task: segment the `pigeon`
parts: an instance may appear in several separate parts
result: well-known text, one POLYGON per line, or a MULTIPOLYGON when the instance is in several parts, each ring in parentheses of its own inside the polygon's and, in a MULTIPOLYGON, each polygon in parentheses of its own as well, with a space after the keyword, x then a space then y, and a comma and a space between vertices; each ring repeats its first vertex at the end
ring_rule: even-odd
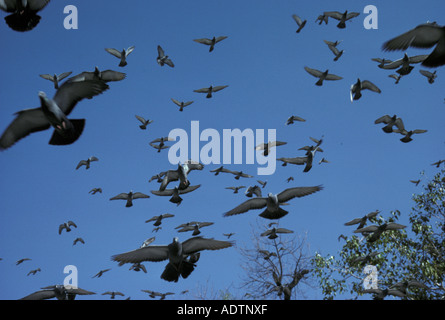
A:
POLYGON ((350 99, 352 103, 355 100, 359 100, 362 96, 362 95, 361 91, 366 89, 377 93, 381 93, 381 90, 374 84, 371 81, 367 80, 363 80, 363 81, 358 78, 356 83, 352 84, 350 88, 350 99))
POLYGON ((260 252, 263 256, 263 259, 268 260, 273 256, 275 257, 278 255, 274 252, 270 252, 267 250, 259 250, 259 254, 260 252))
POLYGON ((225 189, 235 190, 232 192, 234 193, 238 193, 239 190, 243 188, 246 188, 246 186, 232 186, 230 187, 226 187, 225 189))
POLYGON ((12 30, 22 32, 29 31, 35 28, 38 24, 41 18, 37 13, 43 9, 51 0, 25 0, 27 1, 19 0, 0 0, 0 10, 10 13, 9 15, 4 18, 7 24, 12 30))
POLYGON ((278 237, 277 233, 293 233, 293 231, 285 228, 274 228, 276 227, 269 229, 260 234, 260 235, 264 237, 268 237, 268 239, 274 239, 278 237))
POLYGON ((312 167, 313 162, 313 158, 314 158, 316 152, 317 152, 319 148, 318 144, 313 150, 307 151, 306 155, 306 164, 304 170, 303 168, 303 172, 309 172, 312 167))
POLYGON ((287 119, 286 124, 287 125, 293 124, 296 121, 303 122, 307 121, 306 120, 300 117, 292 115, 292 116, 287 119))
POLYGON ((321 186, 312 186, 310 187, 298 187, 286 189, 278 194, 269 193, 267 197, 259 197, 247 200, 233 209, 227 212, 222 216, 226 217, 231 216, 243 213, 253 209, 266 209, 258 216, 268 219, 278 219, 288 214, 288 211, 284 210, 279 206, 294 198, 306 196, 321 190, 324 188, 321 186))
POLYGON ((399 297, 405 297, 405 294, 398 290, 394 289, 366 289, 361 292, 366 293, 370 293, 374 294, 373 300, 383 300, 386 296, 391 295, 399 297))
POLYGON ((183 189, 179 189, 176 185, 174 189, 165 189, 161 191, 159 190, 152 190, 151 193, 155 195, 162 196, 171 196, 170 200, 169 201, 178 205, 180 205, 183 199, 179 196, 182 194, 185 194, 193 191, 199 188, 202 185, 196 185, 192 186, 187 186, 187 187, 183 189))
POLYGON ((38 95, 41 103, 41 107, 32 109, 26 109, 16 113, 17 116, 4 132, 0 138, 0 150, 6 149, 10 147, 18 141, 32 133, 49 129, 52 126, 55 130, 49 142, 52 145, 66 145, 74 143, 81 136, 85 123, 85 119, 68 119, 67 117, 71 112, 78 102, 85 98, 91 98, 102 93, 109 88, 107 84, 102 81, 92 80, 77 82, 73 82, 68 80, 61 85, 52 99, 49 99, 44 92, 40 91, 38 95))
POLYGON ((400 80, 402 77, 399 73, 399 75, 393 74, 387 76, 390 77, 396 80, 395 83, 396 84, 398 84, 400 80))
POLYGON ((140 290, 143 292, 148 293, 151 298, 161 297, 160 298, 159 300, 165 300, 166 296, 168 295, 172 295, 175 293, 171 292, 161 293, 149 290, 140 290))
POLYGON ((157 48, 158 54, 157 58, 157 62, 161 67, 165 65, 167 65, 171 67, 174 67, 174 63, 172 61, 169 57, 170 56, 165 55, 164 51, 160 45, 158 45, 157 48))
POLYGON ((162 172, 153 176, 149 179, 149 183, 150 182, 154 180, 157 180, 158 183, 161 183, 163 179, 163 176, 168 172, 164 171, 166 172, 162 172))
POLYGON ((152 120, 143 118, 143 117, 136 115, 135 116, 142 124, 139 126, 141 130, 146 130, 147 126, 148 125, 152 123, 154 121, 152 120))
POLYGON ((85 244, 85 241, 83 240, 84 239, 79 237, 77 238, 73 241, 73 245, 75 245, 79 242, 83 244, 85 244))
POLYGON ((421 129, 417 129, 408 131, 404 129, 396 129, 392 131, 401 134, 405 136, 399 140, 405 143, 407 143, 413 140, 411 137, 414 134, 418 134, 427 132, 427 130, 421 129))
POLYGON ((140 246, 140 248, 143 248, 148 246, 155 241, 155 237, 151 237, 147 239, 143 241, 143 242, 140 246))
POLYGON ((23 258, 21 259, 17 261, 16 260, 16 265, 20 265, 21 264, 25 261, 28 261, 32 259, 29 258, 23 258))
POLYGON ((216 176, 220 173, 223 172, 227 172, 227 174, 230 170, 227 169, 222 166, 218 168, 213 170, 210 170, 210 172, 214 173, 215 177, 216 176))
POLYGON ((180 181, 179 188, 180 189, 184 189, 190 185, 190 182, 187 177, 188 173, 185 165, 178 164, 178 168, 175 170, 168 170, 165 174, 160 186, 159 191, 164 191, 169 183, 173 181, 180 181))
POLYGON ((32 270, 28 272, 27 276, 32 275, 30 274, 34 275, 38 272, 41 272, 41 269, 39 268, 32 270))
POLYGON ((211 39, 206 38, 194 39, 195 42, 210 46, 209 48, 209 52, 212 52, 214 49, 215 44, 229 37, 225 36, 217 36, 219 37, 214 37, 211 39))
POLYGON ((419 70, 420 73, 427 78, 429 83, 432 85, 437 77, 437 73, 436 75, 437 70, 433 71, 435 72, 430 72, 426 70, 421 70, 423 69, 419 70))
POLYGON ((327 17, 324 13, 321 15, 319 15, 315 21, 315 22, 319 21, 319 25, 321 25, 324 21, 327 26, 328 22, 328 15, 327 17))
POLYGON ((137 192, 133 193, 132 189, 129 193, 121 193, 109 199, 112 200, 126 200, 126 207, 132 207, 133 205, 133 200, 135 199, 148 198, 151 196, 141 193, 142 192, 137 192))
POLYGON ((430 165, 435 166, 437 167, 435 168, 439 168, 439 166, 443 163, 445 163, 445 160, 440 160, 430 165))
POLYGON ((73 221, 69 221, 59 225, 59 229, 58 230, 59 235, 61 235, 62 232, 65 228, 66 232, 70 232, 71 231, 71 227, 73 227, 77 228, 77 226, 73 221))
POLYGON ((135 272, 144 271, 142 272, 147 273, 146 267, 143 264, 139 263, 135 263, 128 269, 130 270, 137 271, 135 272))
POLYGON ((254 193, 256 197, 262 197, 262 192, 260 187, 256 185, 252 186, 249 186, 245 192, 245 195, 248 197, 252 197, 254 193))
POLYGON ((385 231, 390 230, 397 230, 406 228, 406 226, 400 224, 389 222, 391 223, 385 223, 381 225, 372 225, 358 229, 357 229, 353 232, 355 233, 369 234, 366 241, 370 242, 374 242, 379 239, 380 235, 385 231))
POLYGON ((319 164, 324 163, 330 163, 330 161, 329 161, 323 157, 319 162, 319 164))
POLYGON ((331 46, 335 47, 342 42, 342 40, 338 41, 338 40, 334 42, 326 40, 323 40, 325 43, 326 44, 329 46, 331 46))
POLYGON ((162 225, 161 224, 163 219, 168 218, 174 217, 174 215, 173 214, 165 213, 166 214, 157 215, 159 216, 154 216, 148 220, 145 221, 145 223, 146 223, 150 222, 155 221, 153 225, 156 226, 162 225))
POLYGON ((379 63, 378 66, 380 68, 381 68, 385 65, 392 62, 393 61, 388 59, 382 58, 371 58, 371 60, 379 63))
POLYGON ((405 53, 403 58, 401 58, 390 63, 385 64, 380 68, 390 70, 399 68, 399 69, 395 71, 402 76, 407 75, 411 72, 414 67, 410 65, 423 62, 428 56, 426 55, 418 55, 409 57, 409 56, 405 53))
POLYGON ((350 221, 345 223, 346 226, 350 226, 352 225, 359 224, 357 228, 358 229, 360 229, 364 227, 367 221, 377 216, 378 213, 380 213, 380 210, 376 210, 376 211, 371 212, 360 218, 356 218, 350 221))
POLYGON ((182 112, 184 108, 188 106, 194 102, 195 101, 182 102, 184 101, 180 102, 179 101, 173 98, 170 99, 179 107, 179 111, 182 112))
POLYGON ((108 69, 109 70, 100 71, 98 67, 96 66, 94 71, 91 72, 87 71, 81 73, 71 78, 70 81, 74 82, 78 82, 90 80, 100 80, 106 83, 113 81, 113 82, 120 81, 126 78, 126 74, 124 73, 108 69))
POLYGON ((101 270, 91 278, 95 278, 95 277, 99 278, 106 272, 112 269, 110 268, 102 270, 101 270))
POLYGON ((54 88, 57 89, 59 88, 59 82, 66 78, 67 77, 72 74, 71 70, 70 72, 65 72, 58 75, 56 74, 52 75, 48 74, 44 74, 38 75, 44 79, 51 81, 54 83, 54 88))
POLYGON ((300 32, 306 24, 307 22, 307 20, 302 20, 298 15, 294 14, 293 13, 292 17, 297 24, 299 28, 296 31, 296 33, 300 33, 300 32))
POLYGON ((328 72, 329 70, 324 71, 326 72, 322 72, 318 70, 310 68, 306 66, 303 68, 311 75, 320 79, 315 83, 318 86, 322 86, 324 80, 339 80, 344 79, 341 77, 333 74, 329 74, 328 72))
POLYGON ((285 180, 289 183, 290 181, 294 181, 294 177, 291 176, 285 180))
POLYGON ((161 275, 161 279, 171 282, 178 282, 180 276, 185 279, 191 274, 195 267, 195 263, 199 257, 200 251, 207 250, 218 250, 231 247, 233 246, 233 242, 210 239, 199 237, 193 237, 188 239, 181 243, 178 237, 174 237, 172 243, 165 245, 153 245, 116 255, 112 256, 112 260, 124 263, 137 263, 145 261, 150 261, 157 262, 167 260, 169 261, 161 275))
POLYGON ((125 296, 122 292, 114 291, 108 291, 101 294, 104 295, 110 295, 110 299, 116 299, 114 298, 118 295, 121 296, 125 296))
POLYGON ((285 157, 277 158, 277 160, 283 162, 282 166, 287 166, 287 164, 304 165, 308 161, 308 157, 306 156, 304 157, 299 157, 287 158, 285 157))
POLYGON ((382 129, 385 133, 389 133, 393 132, 393 126, 395 126, 400 130, 404 130, 404 125, 402 119, 397 117, 398 116, 394 115, 392 117, 388 115, 385 115, 375 120, 374 124, 383 123, 387 125, 382 128, 382 129))
POLYGON ((217 92, 229 86, 227 85, 223 85, 219 86, 212 86, 205 88, 198 89, 192 91, 199 93, 207 93, 206 98, 212 98, 212 93, 217 92))
POLYGON ((410 180, 410 182, 411 182, 417 186, 419 185, 417 184, 419 184, 421 180, 419 179, 417 180, 410 180))
POLYGON ((43 300, 55 298, 58 300, 74 300, 76 297, 76 295, 92 295, 96 293, 89 291, 70 285, 53 285, 55 286, 50 286, 42 288, 43 289, 35 292, 20 299, 21 300, 43 300))
POLYGON ((97 192, 102 193, 102 188, 93 188, 93 189, 88 192, 92 194, 93 194, 93 195, 97 193, 97 192))
POLYGON ((229 238, 235 234, 236 233, 223 233, 223 235, 227 237, 229 239, 231 239, 229 238))
POLYGON ((440 26, 435 22, 421 24, 410 30, 392 39, 385 42, 382 47, 384 51, 405 50, 410 47, 421 48, 430 48, 436 45, 435 49, 422 61, 422 65, 426 67, 437 67, 445 64, 445 26, 440 26))
POLYGON ((353 18, 358 16, 360 14, 357 12, 348 12, 347 10, 343 13, 341 13, 336 11, 324 12, 324 15, 328 17, 335 18, 333 19, 339 20, 339 23, 337 25, 338 28, 343 29, 346 27, 346 23, 345 22, 353 18))
POLYGON ((184 232, 193 231, 192 236, 195 236, 200 234, 201 233, 200 228, 212 225, 215 224, 212 222, 194 222, 182 227, 178 232, 184 232))
POLYGON ((113 48, 105 48, 106 51, 116 57, 120 59, 119 67, 123 67, 127 65, 127 63, 126 59, 131 52, 133 52, 133 51, 135 47, 134 46, 130 46, 130 47, 121 51, 119 51, 113 48))
POLYGON ((262 143, 256 146, 255 149, 256 150, 264 150, 263 152, 263 156, 268 156, 269 153, 271 148, 274 147, 283 145, 287 144, 287 142, 277 141, 269 141, 266 143, 262 143))
POLYGON ((333 60, 336 61, 341 57, 344 52, 344 50, 339 50, 337 47, 337 46, 332 45, 328 44, 328 47, 334 55, 335 56, 333 60))
POLYGON ((165 141, 175 141, 175 139, 168 137, 163 137, 155 139, 148 144, 159 151, 157 151, 158 153, 163 149, 170 147, 165 145, 165 141), (155 144, 159 142, 159 144, 155 144))
POLYGON ((267 185, 267 181, 265 181, 257 180, 257 181, 262 187, 263 188, 267 185))
POLYGON ((77 164, 76 169, 77 171, 80 167, 85 165, 85 169, 89 169, 90 167, 90 163, 94 161, 99 161, 98 157, 92 156, 87 159, 88 160, 83 160, 79 161, 78 166, 77 164))
POLYGON ((243 171, 235 171, 224 169, 227 170, 223 172, 225 172, 233 174, 235 179, 238 180, 240 179, 240 177, 248 178, 252 178, 253 176, 250 175, 242 172, 243 171))

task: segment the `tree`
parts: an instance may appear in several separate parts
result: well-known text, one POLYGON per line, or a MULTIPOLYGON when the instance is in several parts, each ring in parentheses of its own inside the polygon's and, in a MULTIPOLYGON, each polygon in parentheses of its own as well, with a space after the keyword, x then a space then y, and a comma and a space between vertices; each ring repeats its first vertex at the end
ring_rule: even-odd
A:
MULTIPOLYGON (((364 298, 384 299, 389 295, 393 297, 399 297, 403 299, 445 299, 445 170, 441 169, 423 188, 424 192, 413 196, 414 205, 409 214, 410 225, 405 229, 384 231, 376 241, 372 242, 365 236, 359 236, 355 234, 349 237, 339 236, 346 241, 337 258, 330 255, 322 257, 318 252, 313 259, 314 273, 318 280, 325 299, 332 299, 338 295, 351 295, 354 299, 365 294, 364 298), (375 273, 366 275, 369 269, 375 273)), ((379 215, 369 221, 378 225, 398 221, 401 213, 395 210, 386 219, 379 215)))

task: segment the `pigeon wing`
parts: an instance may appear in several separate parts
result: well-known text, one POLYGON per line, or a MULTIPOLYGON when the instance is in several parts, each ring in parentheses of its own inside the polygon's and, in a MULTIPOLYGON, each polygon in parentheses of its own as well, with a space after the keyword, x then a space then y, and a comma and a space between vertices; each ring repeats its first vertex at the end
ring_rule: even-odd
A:
POLYGON ((225 36, 219 36, 215 39, 215 43, 217 43, 229 37, 225 36))
POLYGON ((318 191, 322 190, 324 188, 321 186, 314 186, 310 187, 300 187, 290 188, 283 191, 277 195, 277 196, 279 203, 283 203, 288 201, 296 197, 301 197, 309 195, 318 191))
POLYGON ((404 33, 384 43, 382 47, 383 51, 405 50, 409 48, 410 46, 420 48, 429 48, 436 44, 443 35, 444 31, 440 26, 430 23, 420 25, 415 28, 404 33))
POLYGON ((310 74, 315 77, 319 78, 321 77, 323 73, 321 71, 307 67, 305 65, 304 69, 310 74))
POLYGON ((233 242, 220 240, 210 239, 199 237, 194 237, 184 241, 182 244, 183 254, 192 254, 204 250, 217 250, 227 248, 233 246, 233 242))
POLYGON ((42 300, 55 298, 56 296, 55 292, 52 290, 41 290, 35 292, 20 299, 21 300, 42 300))
POLYGON ((225 217, 243 213, 253 209, 260 209, 266 207, 267 203, 267 199, 258 197, 256 198, 250 199, 244 202, 233 209, 225 213, 224 214, 225 217))
POLYGON ((127 200, 128 198, 128 194, 126 193, 121 193, 109 199, 112 200, 119 200, 117 199, 123 200, 127 200))
POLYGON ((112 48, 105 48, 106 51, 116 57, 120 59, 121 57, 121 52, 116 49, 112 48))
POLYGON ((202 38, 198 39, 194 39, 193 41, 203 44, 207 45, 211 45, 212 43, 213 42, 209 39, 205 38, 202 38))
POLYGON ((168 259, 168 245, 154 245, 152 246, 148 246, 124 253, 112 256, 112 260, 115 261, 125 263, 139 263, 145 261, 159 262, 168 259))
POLYGON ((379 93, 381 93, 381 91, 376 85, 371 82, 367 80, 365 80, 361 82, 362 84, 362 89, 366 89, 379 93))
POLYGON ((228 85, 224 85, 222 86, 216 86, 212 87, 212 91, 215 92, 219 91, 227 87, 228 87, 228 85))
POLYGON ((133 199, 145 198, 149 198, 150 196, 140 192, 135 192, 133 195, 133 199))

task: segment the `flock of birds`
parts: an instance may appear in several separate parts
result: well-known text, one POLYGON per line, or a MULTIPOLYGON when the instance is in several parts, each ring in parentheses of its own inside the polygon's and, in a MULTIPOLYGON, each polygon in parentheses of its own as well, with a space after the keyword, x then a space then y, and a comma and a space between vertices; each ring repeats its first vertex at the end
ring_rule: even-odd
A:
MULTIPOLYGON (((43 92, 39 92, 40 107, 18 111, 15 118, 0 137, 0 151, 10 148, 16 143, 30 134, 52 128, 53 132, 48 144, 55 145, 69 145, 75 143, 81 135, 85 126, 85 119, 72 119, 68 117, 78 103, 85 99, 92 99, 108 90, 110 82, 123 81, 127 74, 112 70, 100 70, 96 67, 94 71, 85 71, 73 76, 71 71, 58 74, 41 74, 42 78, 53 82, 56 92, 51 99, 43 92)), ((176 235, 171 243, 163 245, 152 244, 156 237, 146 239, 138 249, 112 256, 112 260, 120 265, 131 264, 130 270, 147 272, 142 262, 153 262, 168 261, 160 277, 166 281, 177 282, 188 277, 196 268, 201 251, 227 249, 235 244, 229 239, 234 233, 224 234, 228 240, 217 240, 202 237, 200 229, 214 224, 213 222, 191 221, 176 226, 177 232, 191 232, 193 236, 182 242, 176 235)), ((426 67, 438 67, 445 64, 445 28, 433 22, 420 25, 384 43, 384 51, 405 50, 409 47, 429 48, 437 45, 430 54, 410 57, 406 54, 401 59, 394 61, 378 58, 374 59, 382 69, 396 70, 396 84, 414 68, 410 64, 421 63, 426 67)), ((245 194, 248 199, 222 215, 229 217, 253 210, 262 210, 259 216, 269 220, 277 220, 290 213, 283 206, 293 199, 307 196, 323 190, 322 185, 286 188, 276 194, 272 193, 262 196, 262 190, 268 182, 257 180, 258 184, 225 187, 236 193, 245 188, 245 194)), ((159 182, 159 189, 150 191, 153 195, 170 197, 169 201, 179 206, 183 200, 182 195, 195 191, 201 186, 190 183, 190 172, 205 169, 201 163, 190 160, 172 169, 158 173, 149 180, 159 182), (174 187, 166 188, 173 182, 177 182, 174 187)), ((41 18, 37 13, 48 4, 50 0, 0 0, 0 9, 9 13, 5 20, 9 27, 16 31, 29 31, 36 27, 41 18)), ((79 288, 63 285, 57 285, 42 288, 22 299, 75 299, 76 295, 91 295, 96 293, 79 288)), ((371 242, 376 241, 384 231, 402 229, 406 227, 395 223, 365 226, 366 222, 377 215, 377 211, 351 221, 345 225, 360 224, 354 233, 361 233, 371 242)), ((427 132, 423 129, 406 130, 401 117, 385 115, 374 121, 386 125, 381 129, 386 133, 397 133, 404 136, 400 140, 405 143, 412 140, 412 135, 427 132)), ((310 172, 316 152, 323 152, 321 146, 323 139, 310 138, 314 144, 301 147, 306 155, 292 158, 278 158, 284 167, 289 164, 304 165, 303 172, 310 172)), ((328 24, 329 18, 338 20, 337 28, 346 29, 346 22, 358 16, 356 12, 332 12, 324 12, 315 22, 328 24)), ((350 88, 351 101, 361 99, 363 90, 381 93, 380 89, 370 81, 358 79, 350 88)), ((108 200, 125 200, 125 207, 131 208, 135 199, 147 199, 151 195, 131 190, 115 195, 108 200)), ((341 80, 342 76, 304 66, 306 72, 318 79, 315 85, 322 86, 325 81, 341 80)), ((113 48, 104 49, 119 60, 118 66, 123 68, 128 64, 129 56, 134 50, 134 45, 120 51, 113 48)), ((368 291, 380 297, 390 294, 401 296, 408 286, 421 286, 417 283, 407 282, 385 291, 368 291)), ((294 232, 286 228, 272 227, 277 222, 271 222, 261 236, 273 240, 280 235, 294 232)), ((230 170, 222 166, 211 171, 215 176, 221 173, 232 174, 237 182, 241 178, 254 178, 241 171, 230 170)), ((194 39, 195 42, 208 46, 210 53, 218 43, 228 38, 226 35, 217 37, 194 39)), ((158 44, 156 61, 161 66, 176 67, 171 59, 158 44)), ((269 141, 254 147, 258 151, 263 150, 263 155, 268 156, 271 148, 286 145, 284 141, 269 141)), ((163 219, 174 218, 173 214, 167 213, 149 218, 146 223, 153 222, 153 233, 160 230, 163 219)), ((169 137, 161 137, 151 141, 149 145, 159 152, 169 147, 166 143, 174 140, 169 137)), ((342 56, 344 51, 339 49, 340 40, 333 42, 324 40, 337 62, 342 56)), ((193 92, 205 94, 208 99, 215 93, 228 87, 226 84, 198 89, 193 92)), ((92 163, 100 160, 93 156, 85 160, 80 160, 75 169, 89 169, 92 163)), ((136 114, 140 130, 145 130, 154 121, 136 114)), ((59 234, 78 227, 72 220, 59 225, 59 234)), ((162 293, 143 289, 150 297, 164 299, 173 292, 162 293)), ((296 15, 291 15, 299 27, 295 33, 301 33, 307 22, 296 15)), ((171 98, 172 102, 182 111, 194 101, 181 101, 171 98)), ((435 71, 419 70, 427 79, 432 84, 437 76, 435 71)), ((293 115, 286 120, 286 125, 306 121, 301 117, 293 115)), ((114 299, 116 295, 124 296, 121 292, 109 291, 102 294, 114 299)), ((111 269, 103 269, 93 276, 98 278, 111 269)), ((89 194, 102 193, 102 188, 93 188, 89 194)), ((72 244, 85 243, 82 238, 76 238, 72 244)), ((17 261, 17 265, 31 259, 25 258, 17 261)), ((323 157, 318 164, 330 162, 323 157)), ((27 274, 35 274, 41 270, 36 269, 27 274)), ((289 176, 287 183, 295 179, 289 176)))

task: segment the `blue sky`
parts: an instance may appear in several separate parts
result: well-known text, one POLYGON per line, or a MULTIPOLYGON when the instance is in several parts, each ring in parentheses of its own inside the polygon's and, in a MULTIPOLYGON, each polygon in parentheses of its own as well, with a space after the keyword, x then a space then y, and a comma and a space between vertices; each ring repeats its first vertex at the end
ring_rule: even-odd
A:
MULTIPOLYGON (((134 299, 148 299, 142 289, 175 293, 173 299, 195 299, 194 293, 205 287, 209 291, 227 290, 239 298, 244 292, 238 289, 243 272, 239 250, 235 248, 202 252, 198 266, 189 278, 171 284, 159 278, 166 263, 145 262, 149 274, 132 272, 109 259, 112 255, 136 249, 147 237, 156 236, 155 244, 168 244, 176 235, 183 241, 192 233, 178 233, 173 227, 192 220, 215 222, 202 231, 202 236, 225 240, 223 233, 233 232, 237 247, 251 247, 252 229, 270 222, 258 217, 259 210, 231 217, 221 215, 247 199, 242 193, 233 195, 227 186, 256 184, 256 179, 269 181, 262 194, 278 193, 288 187, 322 185, 325 189, 313 195, 290 201, 289 214, 280 220, 280 225, 302 236, 306 234, 310 253, 334 254, 342 247, 337 236, 353 232, 342 223, 377 209, 385 216, 397 209, 402 212, 401 224, 408 221, 412 193, 421 192, 409 180, 417 180, 425 170, 425 179, 433 177, 436 169, 429 164, 444 158, 445 114, 443 68, 437 68, 438 79, 432 85, 418 72, 425 67, 419 65, 397 85, 388 76, 393 71, 379 69, 371 58, 400 59, 405 52, 382 52, 381 47, 384 42, 426 21, 441 21, 445 7, 443 1, 253 1, 172 1, 168 3, 136 0, 123 6, 121 1, 51 1, 41 13, 42 19, 34 30, 24 33, 12 32, 1 18, 0 36, 7 48, 1 55, 0 132, 6 128, 19 110, 39 106, 38 91, 45 91, 51 98, 54 93, 52 83, 41 78, 38 74, 92 71, 96 67, 126 72, 127 79, 110 84, 110 89, 99 96, 80 102, 69 118, 86 118, 86 126, 80 139, 70 146, 58 147, 48 145, 51 131, 34 133, 0 154, 1 181, 0 222, 0 299, 18 299, 45 286, 63 283, 65 265, 75 265, 79 273, 79 287, 96 292, 93 299, 110 299, 100 294, 106 291, 120 291, 134 299), (159 186, 148 180, 153 174, 177 167, 169 163, 167 149, 158 154, 148 143, 177 127, 189 131, 193 120, 199 120, 200 129, 212 128, 222 134, 223 129, 276 129, 277 139, 288 143, 276 149, 278 157, 304 156, 298 148, 310 144, 309 137, 323 138, 323 153, 317 153, 312 171, 303 174, 303 166, 278 166, 274 175, 256 176, 257 165, 223 165, 228 168, 254 174, 255 178, 236 181, 232 175, 209 173, 221 165, 212 163, 190 174, 191 183, 203 185, 196 191, 185 196, 180 207, 150 193, 159 186), (428 129, 427 133, 415 136, 412 142, 405 144, 399 141, 400 135, 384 133, 374 120, 385 114, 401 116, 407 129, 428 129), (324 11, 346 11, 361 12, 341 31, 334 20, 320 26, 314 20, 324 11), (365 91, 361 99, 351 104, 348 89, 358 78, 371 81, 383 90, 381 94, 365 91), (125 202, 109 201, 112 196, 132 190, 150 194, 150 199, 135 200, 133 208, 125 208, 125 202), (327 82, 321 87, 315 86, 316 79, 303 70, 305 66, 340 75, 344 80, 327 82), (363 27, 364 7, 370 3, 378 8, 378 30, 368 30, 363 27), (63 8, 70 4, 78 8, 78 30, 65 30, 63 8), (104 48, 126 49, 134 44, 135 49, 128 57, 128 66, 119 68, 118 59, 107 53, 104 48), (143 221, 167 211, 176 217, 164 221, 160 232, 152 233, 153 226, 143 221), (210 54, 206 46, 196 43, 192 39, 228 35, 210 54), (192 91, 210 85, 230 85, 211 99, 192 91), (343 55, 337 62, 323 40, 342 40, 343 55), (161 45, 175 64, 173 68, 156 64, 157 45, 161 45), (79 226, 70 233, 58 234, 58 225, 70 219, 79 226), (79 161, 93 155, 99 158, 88 170, 75 168, 79 161), (294 13, 309 21, 301 33, 296 34, 297 25, 290 16, 294 13), (135 114, 155 120, 146 131, 140 130, 135 114), (171 98, 194 102, 181 113, 171 98), (296 114, 307 121, 286 126, 286 118, 296 114), (86 244, 71 246, 75 237, 84 237, 86 244), (100 278, 92 278, 100 269, 112 268, 100 278), (104 193, 93 195, 88 193, 93 187, 101 187, 104 193), (17 267, 14 262, 22 258, 32 258, 17 267), (26 274, 37 267, 43 270, 34 276, 26 274), (323 156, 331 163, 317 164, 323 156), (188 288, 190 295, 179 295, 188 288), (287 184, 289 175, 296 179, 287 184)), ((307 289, 306 298, 322 299, 321 290, 307 289)), ((408 55, 427 54, 433 50, 408 49, 408 55)))

